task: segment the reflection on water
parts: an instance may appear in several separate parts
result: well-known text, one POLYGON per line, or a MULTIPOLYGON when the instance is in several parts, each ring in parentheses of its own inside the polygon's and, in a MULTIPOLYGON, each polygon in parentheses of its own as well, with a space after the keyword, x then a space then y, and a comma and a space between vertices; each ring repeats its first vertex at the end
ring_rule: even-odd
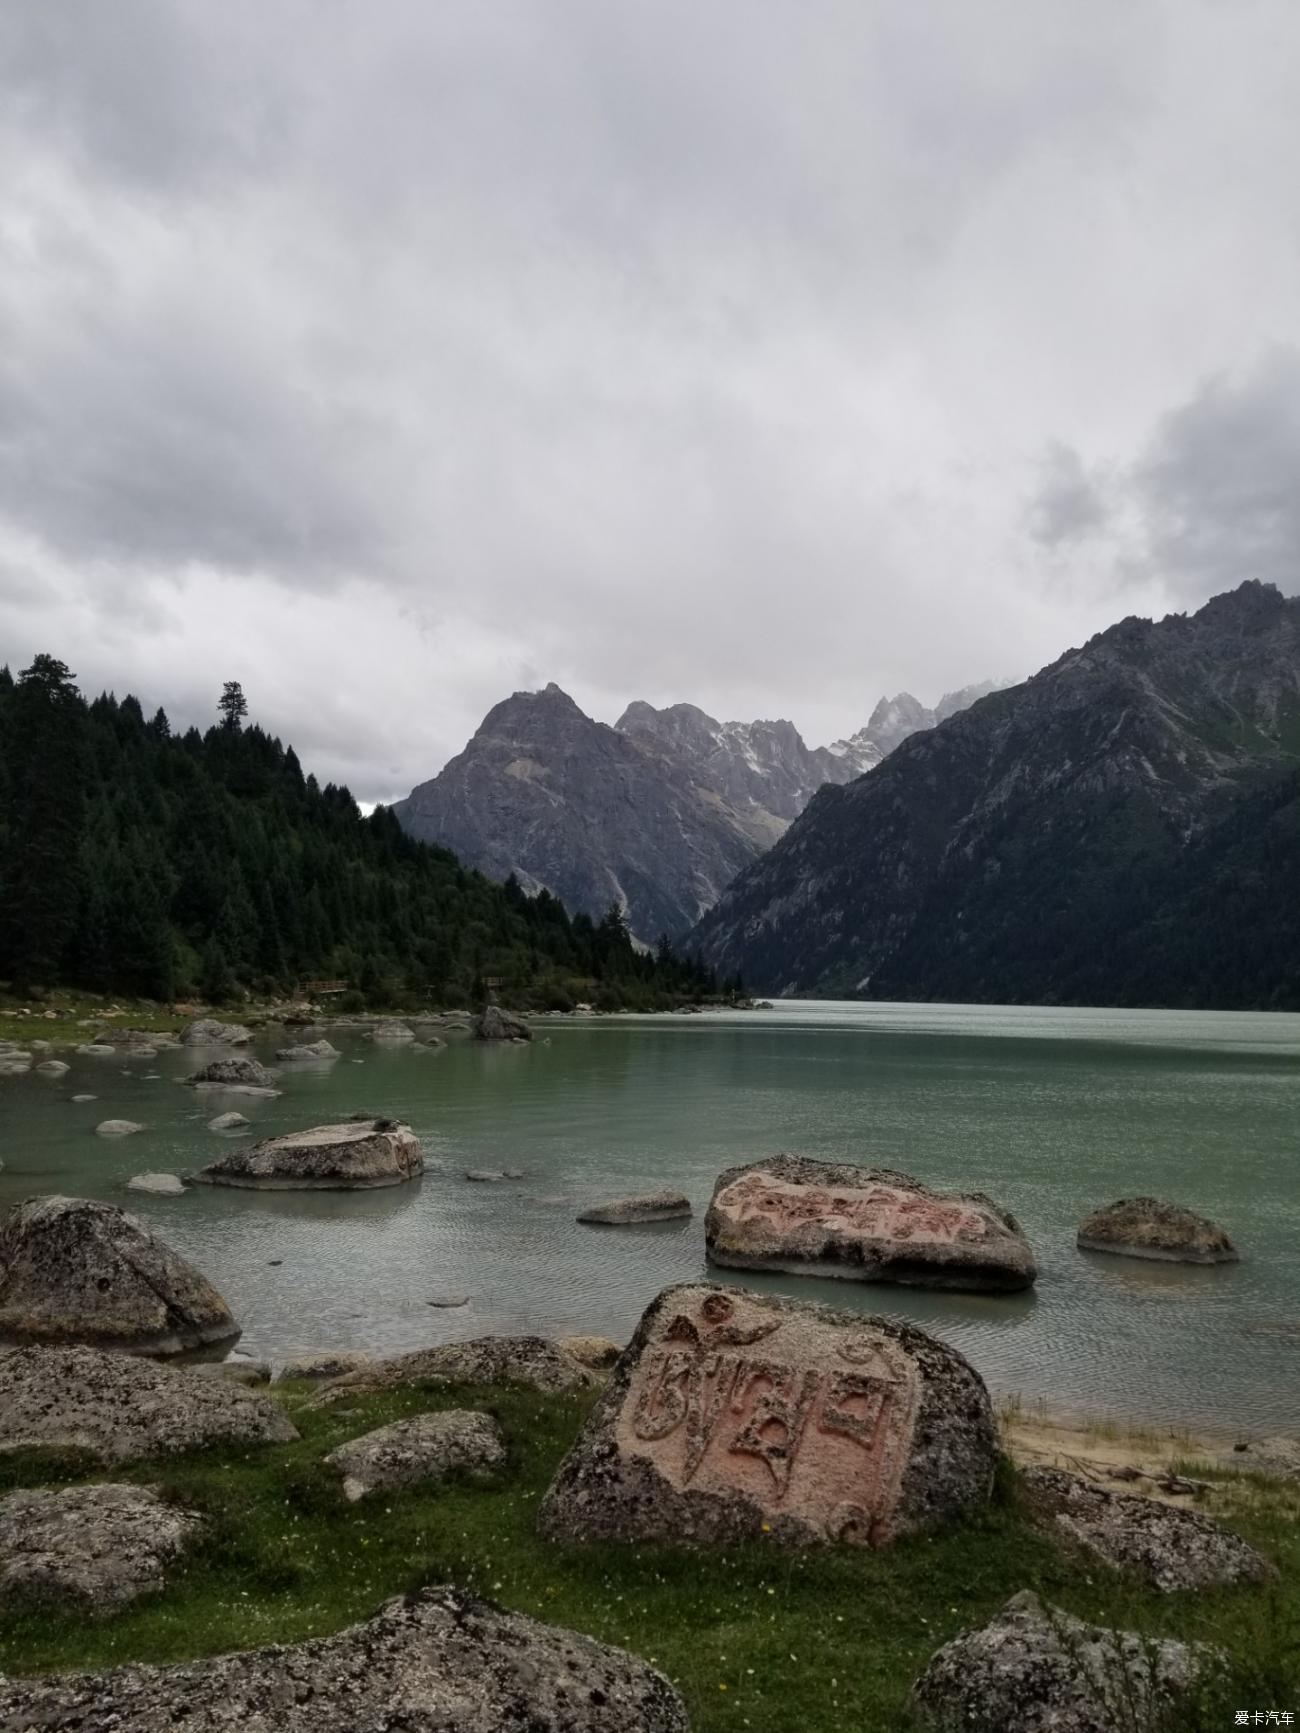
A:
POLYGON ((1300 1017, 975 1007, 785 1004, 769 1014, 547 1022, 530 1048, 457 1042, 440 1051, 388 1050, 343 1034, 336 1064, 283 1066, 277 1100, 195 1093, 182 1086, 189 1063, 182 1052, 135 1064, 76 1057, 67 1076, 0 1079, 0 1203, 51 1190, 117 1199, 145 1217, 217 1282, 245 1326, 242 1349, 271 1357, 326 1346, 394 1351, 491 1330, 626 1335, 660 1286, 707 1276, 701 1216, 720 1170, 780 1150, 901 1168, 940 1186, 985 1190, 1020 1217, 1040 1259, 1040 1282, 1031 1294, 974 1296, 729 1271, 720 1278, 914 1321, 961 1347, 995 1387, 1072 1406, 1268 1430, 1300 1427, 1293 1250, 1300 1221, 1300 1017), (230 1107, 246 1114, 259 1136, 362 1113, 406 1118, 424 1141, 431 1168, 416 1185, 348 1194, 198 1189, 174 1200, 124 1191, 137 1171, 187 1171, 224 1147, 206 1121, 230 1107), (1076 1222, 1096 1205, 1144 1192, 1183 1202, 1223 1223, 1243 1251, 1238 1266, 1179 1266, 1077 1251, 1076 1222), (578 1210, 612 1194, 666 1185, 686 1191, 696 1219, 618 1230, 576 1224, 578 1210), (93 1129, 105 1117, 134 1118, 148 1128, 133 1138, 100 1140, 93 1129), (469 1183, 465 1169, 522 1168, 519 1181, 469 1183), (450 1313, 429 1303, 448 1289, 471 1295, 470 1305, 450 1313))

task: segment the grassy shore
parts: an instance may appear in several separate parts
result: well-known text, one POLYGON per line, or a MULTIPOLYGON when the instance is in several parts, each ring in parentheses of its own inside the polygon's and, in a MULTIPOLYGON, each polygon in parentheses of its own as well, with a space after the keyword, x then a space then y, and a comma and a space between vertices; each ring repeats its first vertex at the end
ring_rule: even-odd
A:
MULTIPOLYGON (((1206 1471, 1214 1487, 1201 1504, 1257 1543, 1281 1568, 1274 1588, 1163 1597, 1053 1544, 1025 1519, 1012 1462, 1006 1461, 990 1508, 962 1525, 876 1553, 843 1550, 797 1553, 766 1544, 706 1553, 659 1547, 556 1547, 536 1538, 533 1515, 557 1462, 581 1425, 589 1396, 544 1397, 517 1390, 402 1389, 313 1410, 307 1392, 287 1387, 283 1395, 303 1436, 298 1445, 231 1455, 208 1454, 115 1470, 112 1477, 154 1484, 208 1518, 207 1541, 158 1596, 98 1625, 38 1607, 0 1617, 0 1670, 22 1673, 177 1659, 324 1634, 370 1615, 384 1599, 425 1582, 455 1581, 514 1609, 583 1631, 653 1660, 681 1689, 697 1733, 749 1728, 758 1733, 893 1733, 905 1726, 907 1688, 934 1649, 961 1630, 986 1619, 1014 1592, 1032 1586, 1055 1604, 1093 1621, 1213 1643, 1229 1657, 1232 1669, 1195 1713, 1179 1715, 1179 1733, 1231 1727, 1235 1709, 1300 1708, 1300 1486, 1206 1471), (496 1414, 510 1442, 510 1463, 487 1483, 462 1482, 345 1505, 321 1457, 340 1441, 413 1411, 476 1406, 496 1414)), ((82 1461, 42 1456, 0 1456, 0 1487, 107 1478, 82 1461)))

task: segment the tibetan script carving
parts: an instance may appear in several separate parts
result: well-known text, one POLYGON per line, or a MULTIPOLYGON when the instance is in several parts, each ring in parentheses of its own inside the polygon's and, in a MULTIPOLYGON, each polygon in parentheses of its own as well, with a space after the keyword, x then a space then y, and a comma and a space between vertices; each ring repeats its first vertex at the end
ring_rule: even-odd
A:
POLYGON ((761 1171, 752 1171, 720 1192, 714 1206, 722 1216, 740 1225, 760 1219, 783 1234, 809 1223, 825 1229, 857 1233, 869 1238, 943 1244, 983 1238, 987 1230, 982 1215, 958 1202, 934 1198, 880 1183, 864 1188, 791 1184, 761 1171))
POLYGON ((882 1331, 826 1323, 815 1315, 776 1311, 743 1295, 689 1288, 680 1291, 680 1304, 661 1316, 633 1377, 618 1426, 620 1449, 647 1457, 675 1489, 748 1494, 775 1517, 787 1512, 829 1539, 875 1545, 887 1538, 912 1437, 919 1396, 919 1376, 909 1356, 882 1331))

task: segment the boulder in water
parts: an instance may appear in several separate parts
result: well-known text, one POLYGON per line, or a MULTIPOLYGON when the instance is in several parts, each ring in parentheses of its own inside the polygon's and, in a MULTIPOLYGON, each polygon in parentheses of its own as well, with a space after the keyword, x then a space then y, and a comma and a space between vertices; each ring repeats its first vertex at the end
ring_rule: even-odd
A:
POLYGON ((277 1060, 286 1062, 331 1060, 340 1056, 339 1051, 328 1040, 323 1039, 295 1045, 278 1050, 275 1056, 277 1060))
POLYGON ((474 1020, 473 1033, 477 1039, 487 1041, 531 1040, 533 1035, 531 1027, 520 1018, 494 1005, 490 1005, 474 1020))
POLYGON ((716 1184, 704 1227, 709 1260, 721 1266, 969 1291, 1013 1291, 1031 1286, 1037 1274, 1034 1255, 1016 1219, 983 1194, 941 1194, 900 1172, 782 1155, 723 1172, 716 1184))
POLYGON ((131 1135, 142 1131, 146 1128, 140 1123, 122 1119, 108 1119, 99 1123, 95 1128, 97 1134, 103 1137, 117 1137, 131 1135))
POLYGON ((411 1043, 416 1039, 410 1027, 401 1022, 393 1020, 379 1023, 370 1030, 370 1037, 373 1042, 383 1045, 402 1045, 411 1043))
POLYGON ((146 1173, 133 1176, 127 1182, 127 1189, 156 1195, 181 1196, 187 1189, 179 1176, 169 1173, 146 1173))
POLYGON ((1152 1260, 1213 1264, 1238 1261, 1238 1252, 1226 1232, 1214 1222, 1187 1208, 1150 1197, 1137 1197, 1121 1200, 1092 1212, 1079 1226, 1077 1240, 1078 1248, 1152 1260))
POLYGON ((669 1681, 638 1657, 499 1607, 458 1589, 442 1586, 390 1601, 370 1620, 327 1637, 165 1666, 130 1665, 103 1672, 0 1680, 0 1725, 18 1728, 116 1728, 142 1733, 225 1733, 240 1726, 268 1733, 358 1733, 401 1725, 414 1733, 493 1733, 510 1727, 541 1733, 690 1733, 686 1710, 669 1681))
POLYGON ((727 1545, 764 1536, 788 1545, 839 1543, 876 1546, 956 1517, 988 1501, 997 1457, 997 1434, 988 1394, 980 1377, 959 1353, 908 1324, 706 1283, 665 1288, 647 1310, 579 1438, 561 1464, 538 1512, 541 1532, 551 1540, 688 1542, 727 1545))
POLYGON ((423 1151, 419 1140, 409 1128, 387 1119, 326 1125, 238 1146, 201 1169, 192 1177, 197 1183, 259 1189, 365 1189, 396 1185, 418 1177, 423 1171, 423 1151))
POLYGON ((274 1081, 273 1075, 255 1059, 247 1056, 233 1056, 212 1061, 193 1074, 188 1081, 196 1085, 245 1085, 263 1089, 272 1088, 274 1081))
POLYGON ((172 1354, 235 1338, 241 1333, 226 1303, 214 1286, 137 1218, 109 1203, 52 1196, 27 1200, 11 1207, 0 1220, 0 1341, 31 1343, 88 1343, 146 1354, 172 1354))
POLYGON ((246 1116, 236 1111, 231 1111, 216 1116, 208 1122, 208 1129, 215 1132, 228 1132, 240 1130, 247 1127, 250 1123, 246 1116))
POLYGON ((689 1218, 692 1213, 690 1201, 683 1193, 666 1189, 608 1201, 585 1209, 576 1217, 579 1223, 601 1225, 628 1225, 689 1218))
POLYGON ((39 1448, 84 1450, 109 1463, 189 1451, 210 1445, 281 1443, 297 1440, 298 1434, 278 1403, 227 1381, 115 1352, 74 1345, 66 1348, 24 1347, 0 1352, 0 1451, 39 1448))
POLYGON ((912 1690, 912 1706, 922 1724, 943 1733, 958 1726, 966 1733, 1113 1733, 1118 1729, 1175 1725, 1170 1716, 1195 1687, 1209 1656, 1181 1642, 1094 1626, 1043 1604, 1030 1590, 1014 1596, 989 1624, 958 1636, 935 1654, 912 1690))
POLYGON ((182 1044, 189 1046, 236 1046, 249 1044, 252 1039, 251 1031, 244 1026, 233 1023, 225 1023, 215 1019, 203 1018, 195 1021, 188 1025, 181 1037, 182 1044))
POLYGON ((50 1491, 17 1491, 0 1500, 0 1601, 38 1597, 100 1616, 114 1612, 138 1596, 163 1588, 165 1567, 181 1555, 196 1537, 202 1526, 198 1517, 166 1503, 155 1491, 141 1486, 101 1484, 50 1491))

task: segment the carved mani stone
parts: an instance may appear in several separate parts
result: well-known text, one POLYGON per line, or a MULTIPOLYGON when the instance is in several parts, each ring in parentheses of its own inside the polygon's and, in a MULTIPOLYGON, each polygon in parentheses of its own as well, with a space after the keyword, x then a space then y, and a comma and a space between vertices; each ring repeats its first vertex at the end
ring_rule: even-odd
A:
POLYGON ((1016 1219, 983 1194, 936 1193, 907 1174, 783 1155, 725 1172, 718 1178, 705 1223, 709 1260, 721 1266, 975 1291, 1010 1291, 1030 1287, 1037 1275, 1034 1255, 1016 1219))
POLYGON ((808 1303, 703 1284, 668 1287, 649 1307, 579 1439, 561 1465, 538 1514, 541 1533, 556 1540, 656 1540, 728 1543, 765 1534, 789 1545, 843 1542, 878 1547, 906 1533, 935 1525, 988 1498, 996 1457, 996 1430, 984 1382, 960 1354, 911 1326, 808 1303))

